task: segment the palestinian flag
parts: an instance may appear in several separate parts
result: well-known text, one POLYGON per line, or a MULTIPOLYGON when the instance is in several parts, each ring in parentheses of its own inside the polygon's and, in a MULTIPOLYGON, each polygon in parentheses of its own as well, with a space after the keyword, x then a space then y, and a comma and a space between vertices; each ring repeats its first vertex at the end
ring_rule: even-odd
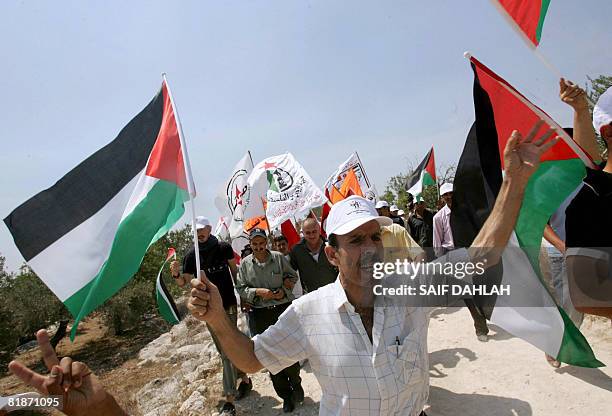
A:
POLYGON ((412 194, 416 201, 421 195, 424 186, 432 185, 436 185, 436 177, 435 166, 434 149, 432 147, 423 160, 408 179, 406 188, 408 193, 412 194))
POLYGON ((169 260, 176 260, 176 253, 174 248, 170 248, 166 258, 159 271, 156 280, 156 300, 159 312, 166 321, 171 324, 178 324, 181 318, 175 303, 162 278, 162 272, 169 260))
POLYGON ((14 210, 4 221, 9 229, 20 252, 36 273, 64 304, 75 318, 72 334, 73 338, 78 322, 122 288, 137 271, 148 247, 166 233, 184 213, 184 202, 188 200, 187 181, 176 115, 167 85, 164 80, 160 91, 146 107, 122 129, 115 139, 82 162, 51 187, 39 193, 14 210))
POLYGON ((512 26, 527 42, 533 49, 539 45, 545 18, 551 0, 491 0, 497 8, 507 19, 512 26))
MULTIPOLYGON (((493 283, 510 284, 511 295, 477 300, 490 321, 512 334, 523 339, 562 362, 582 367, 597 367, 603 365, 595 357, 587 341, 562 309, 558 307, 541 279, 539 264, 539 254, 544 227, 552 214, 581 181, 585 173, 585 164, 591 166, 592 162, 574 141, 547 114, 530 102, 509 84, 474 58, 470 57, 475 76, 474 97, 476 120, 469 133, 458 167, 454 183, 453 208, 451 215, 451 226, 457 247, 470 245, 490 213, 501 185, 504 166, 502 156, 507 141, 514 129, 526 134, 539 119, 543 119, 562 139, 543 155, 541 164, 527 186, 514 233, 502 256, 502 262, 494 270, 493 283)), ((548 127, 543 126, 537 137, 548 127)))

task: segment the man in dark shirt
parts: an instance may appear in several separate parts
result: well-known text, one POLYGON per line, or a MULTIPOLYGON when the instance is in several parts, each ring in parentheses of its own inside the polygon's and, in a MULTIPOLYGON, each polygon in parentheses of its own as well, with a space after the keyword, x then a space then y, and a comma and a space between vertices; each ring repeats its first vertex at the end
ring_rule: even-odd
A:
MULTIPOLYGON (((566 210, 565 230, 566 234, 566 261, 571 300, 579 312, 603 316, 612 319, 612 268, 610 262, 612 254, 612 159, 608 158, 602 170, 587 169, 587 174, 582 187, 566 210)), ((593 125, 608 149, 612 143, 612 87, 601 95, 593 111, 593 125)))
MULTIPOLYGON (((237 320, 237 302, 234 290, 233 278, 237 276, 237 268, 232 247, 227 243, 219 240, 211 234, 212 226, 207 218, 200 216, 196 218, 196 225, 200 263, 201 270, 205 272, 208 279, 218 287, 223 302, 223 306, 229 318, 236 324, 237 320)), ((221 411, 220 415, 235 415, 236 413, 233 403, 234 399, 239 399, 245 396, 252 388, 251 380, 241 371, 234 367, 221 348, 217 338, 212 329, 208 327, 215 345, 221 356, 223 367, 223 393, 226 398, 226 402, 221 411), (242 380, 240 386, 236 389, 236 383, 239 376, 242 380)), ((173 277, 181 287, 198 275, 196 267, 195 249, 192 247, 183 258, 182 275, 179 269, 179 265, 177 261, 171 263, 171 272, 173 277)))
POLYGON ((392 215, 392 208, 394 208, 397 213, 398 208, 394 205, 390 207, 389 202, 381 200, 376 203, 375 208, 378 214, 378 215, 387 217, 392 219, 393 223, 401 225, 403 227, 405 227, 403 220, 396 215, 392 215))
POLYGON ((414 214, 408 219, 408 230, 413 238, 423 249, 426 253, 426 260, 429 261, 433 260, 434 256, 433 249, 433 213, 426 208, 424 200, 419 196, 417 196, 416 201, 414 214))
POLYGON ((390 217, 393 221, 393 222, 398 224, 405 228, 405 223, 403 219, 399 213, 399 209, 398 206, 394 204, 395 205, 391 205, 390 210, 390 217))
POLYGON ((302 225, 302 230, 304 237, 301 241, 294 246, 290 253, 290 262, 292 267, 299 272, 299 276, 304 292, 311 292, 321 287, 334 282, 338 274, 338 269, 329 263, 328 259, 324 252, 325 245, 325 241, 321 235, 321 231, 320 226, 317 220, 313 218, 307 218, 302 225))

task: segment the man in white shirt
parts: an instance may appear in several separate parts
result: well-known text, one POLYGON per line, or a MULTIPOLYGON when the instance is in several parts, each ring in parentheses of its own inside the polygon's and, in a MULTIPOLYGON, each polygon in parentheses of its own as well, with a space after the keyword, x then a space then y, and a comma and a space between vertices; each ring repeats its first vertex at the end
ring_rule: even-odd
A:
MULTIPOLYGON (((427 399, 429 387, 428 372, 427 335, 430 307, 374 307, 373 278, 374 264, 382 258, 381 226, 390 224, 390 220, 377 215, 370 201, 354 196, 334 205, 327 220, 326 230, 330 241, 324 252, 332 263, 339 268, 338 280, 296 300, 265 332, 250 339, 236 329, 225 315, 216 287, 203 274, 200 280, 192 280, 192 292, 187 306, 196 318, 208 322, 221 340, 224 349, 237 367, 248 373, 257 372, 265 366, 272 374, 299 360, 308 359, 322 389, 319 415, 420 415, 427 399)), ((538 167, 541 155, 555 143, 557 139, 549 140, 552 131, 534 141, 535 134, 542 124, 538 122, 524 140, 518 132, 513 132, 504 152, 505 177, 495 205, 489 218, 474 241, 473 248, 449 252, 442 260, 449 262, 481 261, 490 266, 499 262, 500 250, 486 249, 506 245, 514 228, 528 179, 538 167)))

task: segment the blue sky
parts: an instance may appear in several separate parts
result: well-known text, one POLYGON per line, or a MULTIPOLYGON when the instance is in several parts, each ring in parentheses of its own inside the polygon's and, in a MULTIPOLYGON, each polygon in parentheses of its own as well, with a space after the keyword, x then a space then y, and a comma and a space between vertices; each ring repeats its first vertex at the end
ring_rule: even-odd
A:
MULTIPOLYGON (((0 1, 0 55, 4 70, 0 79, 2 126, 0 215, 4 218, 15 207, 52 184, 89 155, 113 139, 121 128, 148 103, 160 86, 162 72, 167 72, 188 144, 198 194, 197 213, 217 217, 212 200, 229 171, 246 150, 251 150, 255 161, 290 150, 319 184, 353 151, 358 150, 369 175, 381 193, 389 177, 405 170, 409 163, 418 163, 433 144, 438 165, 456 164, 473 117, 471 89, 473 78, 463 52, 468 50, 519 89, 563 125, 570 125, 572 113, 557 98, 557 79, 523 43, 488 0, 388 1, 159 1, 56 2, 0 1)), ((552 0, 539 49, 568 78, 584 84, 587 75, 612 74, 612 52, 609 21, 612 10, 609 0, 573 1, 552 0)), ((8 268, 13 271, 23 262, 4 224, 0 228, 0 253, 7 257, 8 268)))

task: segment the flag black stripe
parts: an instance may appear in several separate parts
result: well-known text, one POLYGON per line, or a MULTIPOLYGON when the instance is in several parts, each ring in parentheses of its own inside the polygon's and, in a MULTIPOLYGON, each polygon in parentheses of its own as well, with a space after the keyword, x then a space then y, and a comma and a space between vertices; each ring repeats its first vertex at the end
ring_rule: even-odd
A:
POLYGON ((27 261, 34 257, 50 245, 92 216, 104 206, 131 180, 144 168, 157 137, 161 126, 164 104, 163 95, 161 89, 151 102, 125 126, 114 140, 79 164, 51 187, 39 193, 15 209, 4 221, 10 231, 19 250, 27 261))
MULTIPOLYGON (((474 85, 473 89, 475 113, 476 120, 469 132, 455 174, 451 215, 451 226, 455 247, 469 247, 491 213, 502 182, 502 173, 497 132, 494 117, 493 107, 488 94, 480 84, 473 64, 474 74, 474 85)), ((500 284, 503 274, 503 266, 501 261, 499 264, 488 269, 480 281, 490 287, 500 284)), ((489 320, 497 298, 497 296, 475 296, 474 302, 489 320)))
POLYGON ((423 160, 422 161, 419 165, 412 173, 412 174, 407 180, 406 190, 408 190, 412 188, 420 179, 421 173, 426 167, 429 161, 431 154, 431 149, 430 149, 423 160))

